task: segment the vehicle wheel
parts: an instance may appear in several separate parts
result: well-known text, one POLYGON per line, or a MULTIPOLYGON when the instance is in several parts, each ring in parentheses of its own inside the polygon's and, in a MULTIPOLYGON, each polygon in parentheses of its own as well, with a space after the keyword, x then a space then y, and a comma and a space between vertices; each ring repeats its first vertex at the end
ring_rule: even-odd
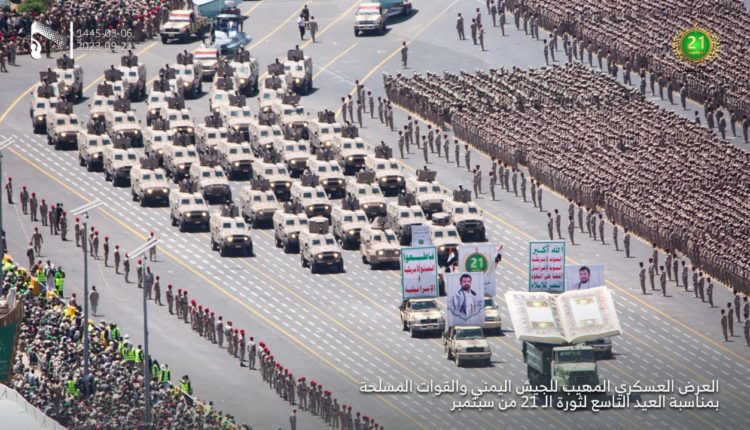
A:
POLYGON ((79 165, 81 166, 85 166, 86 164, 86 163, 81 155, 79 153, 79 165))
POLYGON ((171 225, 174 227, 175 226, 177 226, 177 222, 174 216, 170 214, 171 225))
POLYGON ((138 201, 137 195, 135 193, 131 188, 131 195, 132 201, 138 201))
POLYGON ((368 262, 365 256, 366 255, 362 255, 362 258, 361 256, 363 264, 368 264, 368 262))
POLYGON ((386 30, 385 26, 381 26, 379 30, 379 35, 384 35, 386 31, 386 30))
POLYGON ((344 273, 344 265, 343 261, 338 264, 338 272, 340 273, 344 273))
POLYGON ((205 222, 202 227, 204 232, 209 232, 210 230, 209 222, 205 222))
POLYGON ((454 360, 454 358, 452 352, 449 347, 446 346, 446 358, 449 360, 454 360))
POLYGON ((456 367, 463 367, 460 365, 462 365, 461 361, 458 355, 454 355, 454 361, 456 365, 456 367))
POLYGON ((110 182, 112 178, 110 174, 109 173, 105 171, 105 181, 110 182))
POLYGON ((184 222, 185 221, 179 221, 179 231, 181 232, 185 232, 186 230, 186 226, 184 222))
POLYGON ((408 331, 409 329, 407 323, 402 318, 401 324, 402 322, 402 331, 408 331))
POLYGON ((291 253, 291 246, 287 243, 283 243, 282 245, 284 253, 288 254, 291 253))
POLYGON ((359 31, 356 29, 354 29, 354 33, 355 37, 358 37, 359 35, 359 31))
POLYGON ((93 163, 89 160, 90 161, 86 161, 85 163, 87 171, 90 172, 94 171, 94 167, 93 163))
POLYGON ((309 263, 310 265, 310 270, 311 274, 315 274, 318 273, 318 268, 317 264, 313 261, 309 263))
POLYGON ((222 245, 219 249, 220 256, 224 257, 228 255, 228 252, 226 247, 222 245))
POLYGON ((302 255, 300 256, 301 260, 301 264, 303 268, 307 268, 308 266, 308 264, 304 257, 302 255))
POLYGON ((145 199, 141 199, 143 198, 139 199, 138 198, 140 207, 144 207, 146 206, 146 202, 145 199))
POLYGON ((114 187, 120 187, 121 185, 121 180, 117 177, 113 177, 112 183, 114 187))
POLYGON ((413 326, 409 327, 409 329, 410 337, 413 338, 416 336, 416 332, 414 330, 413 326))
POLYGON ((167 37, 163 36, 162 35, 161 40, 163 44, 167 44, 168 42, 168 41, 167 37))
POLYGON ((282 241, 277 237, 275 237, 275 245, 277 248, 281 248, 282 246, 282 241))
POLYGON ((254 255, 253 251, 253 247, 252 245, 248 247, 247 246, 246 252, 246 256, 249 257, 250 257, 254 255))

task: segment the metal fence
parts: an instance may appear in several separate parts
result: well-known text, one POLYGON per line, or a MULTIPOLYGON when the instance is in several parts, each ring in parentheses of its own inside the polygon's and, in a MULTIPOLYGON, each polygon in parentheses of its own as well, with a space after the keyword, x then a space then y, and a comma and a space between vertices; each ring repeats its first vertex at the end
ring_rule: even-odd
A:
POLYGON ((23 397, 15 390, 0 383, 0 400, 7 399, 16 403, 23 409, 28 416, 33 416, 34 420, 41 428, 55 430, 65 430, 65 428, 51 418, 47 416, 40 410, 23 397))

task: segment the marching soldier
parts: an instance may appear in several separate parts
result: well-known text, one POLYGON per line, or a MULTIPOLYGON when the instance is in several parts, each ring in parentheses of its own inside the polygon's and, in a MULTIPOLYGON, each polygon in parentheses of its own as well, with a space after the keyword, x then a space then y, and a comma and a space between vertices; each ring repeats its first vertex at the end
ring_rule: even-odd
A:
POLYGON ((171 283, 170 285, 169 283, 166 293, 166 298, 168 305, 168 310, 170 315, 172 315, 173 314, 174 296, 171 283))
POLYGON ((560 214, 558 209, 554 209, 555 215, 555 225, 556 231, 558 235, 558 239, 562 239, 561 234, 561 214, 560 214))
POLYGON ((639 268, 640 266, 639 275, 639 279, 641 288, 644 295, 647 294, 646 291, 646 285, 645 281, 646 277, 646 270, 644 266, 643 262, 639 262, 639 268))
POLYGON ((120 254, 119 245, 116 245, 115 248, 113 256, 115 270, 116 274, 119 274, 120 256, 120 254))
POLYGON ((548 212, 547 215, 548 215, 547 224, 547 228, 550 240, 554 240, 553 233, 553 221, 552 214, 548 212))
POLYGON ((34 192, 31 192, 31 197, 29 201, 30 216, 30 220, 33 222, 38 221, 37 212, 38 207, 38 203, 37 198, 34 192))
POLYGON ((707 296, 710 307, 712 308, 714 307, 713 300, 713 290, 714 286, 712 282, 710 277, 706 279, 708 283, 706 291, 707 296))
POLYGON ((653 292, 655 290, 655 286, 654 282, 656 273, 655 262, 654 264, 653 258, 649 258, 649 263, 648 272, 651 289, 653 292))
POLYGON ((660 274, 660 286, 662 291, 662 295, 666 298, 666 292, 667 280, 666 275, 664 272, 664 268, 663 266, 659 269, 661 269, 660 274))
POLYGON ((618 228, 617 224, 613 222, 612 224, 613 224, 612 236, 614 245, 615 245, 616 251, 619 251, 618 236, 618 228))
POLYGON ((728 342, 727 326, 728 324, 727 320, 728 320, 724 310, 722 308, 721 313, 721 317, 720 321, 723 334, 725 342, 728 342))
POLYGON ((624 232, 623 243, 626 255, 626 258, 630 258, 630 233, 629 233, 627 228, 624 228, 624 232))
POLYGON ((26 215, 28 214, 29 194, 26 188, 26 186, 22 186, 22 190, 20 193, 20 199, 22 207, 23 214, 26 215))
POLYGON ((575 245, 574 241, 574 237, 575 223, 574 219, 571 215, 569 218, 569 222, 568 227, 567 227, 570 240, 572 245, 575 245))

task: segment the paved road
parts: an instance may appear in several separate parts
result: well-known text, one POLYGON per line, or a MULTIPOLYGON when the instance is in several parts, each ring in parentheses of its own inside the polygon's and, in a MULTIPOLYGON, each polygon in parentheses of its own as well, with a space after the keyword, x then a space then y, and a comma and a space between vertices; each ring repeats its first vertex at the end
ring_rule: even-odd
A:
MULTIPOLYGON (((13 177, 17 189, 24 183, 43 197, 71 208, 97 197, 107 205, 91 216, 90 223, 124 250, 136 248, 151 230, 164 241, 153 268, 165 284, 188 289, 192 297, 269 344, 277 358, 297 375, 315 379, 332 389, 341 403, 349 403, 390 428, 489 428, 497 421, 516 427, 625 428, 655 424, 659 427, 718 428, 741 425, 750 399, 745 392, 750 353, 738 336, 729 344, 722 343, 717 313, 674 286, 669 297, 638 294, 636 263, 648 257, 649 247, 639 242, 633 245, 634 258, 628 260, 608 246, 586 240, 569 250, 570 262, 603 263, 607 265, 607 283, 614 292, 625 335, 615 339, 615 358, 601 363, 600 373, 618 383, 640 381, 651 384, 673 379, 679 384, 721 380, 720 411, 624 411, 563 413, 556 411, 515 411, 449 412, 454 395, 433 399, 419 394, 380 396, 358 394, 360 381, 387 382, 459 379, 471 387, 504 381, 523 382, 525 370, 513 332, 492 339, 493 365, 488 368, 457 368, 445 359, 438 339, 411 339, 400 330, 396 308, 400 301, 399 275, 392 271, 373 272, 359 261, 357 252, 345 251, 346 274, 311 275, 300 267, 298 256, 281 254, 268 230, 254 231, 255 258, 221 258, 210 250, 207 233, 180 234, 170 225, 166 209, 142 209, 131 201, 128 189, 115 189, 98 173, 88 173, 78 166, 74 152, 56 152, 39 136, 32 136, 27 115, 28 95, 20 93, 31 86, 46 63, 25 61, 9 76, 16 85, 0 87, 2 106, 18 102, 0 115, 0 137, 14 136, 17 144, 5 154, 4 175, 13 177)), ((482 68, 542 65, 541 44, 506 26, 506 38, 500 38, 498 29, 488 29, 485 53, 454 35, 454 17, 458 11, 467 16, 483 2, 464 0, 437 3, 416 0, 417 14, 391 28, 387 36, 354 38, 350 29, 354 2, 307 1, 321 27, 318 43, 301 45, 315 60, 315 93, 302 101, 308 110, 337 109, 339 98, 351 90, 356 78, 382 96, 381 72, 400 72, 398 48, 402 40, 410 44, 409 64, 417 72, 482 68)), ((257 428, 285 428, 290 409, 261 384, 260 377, 190 332, 164 309, 149 305, 152 354, 171 365, 176 376, 189 372, 197 394, 257 428)), ((526 263, 527 241, 545 237, 545 215, 510 195, 502 192, 494 203, 485 194, 478 201, 484 209, 490 241, 505 243, 504 261, 498 269, 499 299, 506 290, 523 289, 527 278, 526 263)), ((299 41, 294 19, 302 1, 244 2, 242 6, 249 14, 250 51, 264 66, 299 41)), ((117 320, 136 342, 142 339, 140 292, 99 261, 93 264, 89 278, 102 292, 101 308, 106 317, 117 320)), ((70 278, 68 289, 80 295, 81 257, 73 244, 46 237, 42 256, 63 264, 70 278)), ((14 207, 2 202, 10 250, 22 257, 33 225, 14 207)), ((120 56, 102 52, 77 53, 86 75, 87 93, 90 97, 102 70, 120 56)), ((159 66, 172 61, 177 47, 151 43, 137 47, 152 77, 159 66)), ((435 160, 439 181, 450 188, 471 182, 468 173, 435 160)), ((395 135, 374 121, 368 121, 361 133, 369 142, 395 143, 395 135)), ((201 121, 208 111, 206 97, 188 103, 196 120, 201 121)), ((546 192, 545 208, 567 210, 566 202, 546 192)), ((405 169, 412 171, 424 163, 414 156, 403 161, 405 169)), ((311 428, 324 427, 318 419, 302 414, 301 421, 311 428)), ((727 303, 730 293, 718 287, 716 303, 727 303)), ((472 159, 487 171, 489 160, 477 154, 472 159)), ((86 102, 75 107, 80 117, 86 118, 86 102)), ((397 110, 395 124, 404 124, 405 113, 397 110)), ((135 104, 139 117, 145 118, 144 104, 135 104)), ((243 182, 232 183, 235 196, 243 182)), ((503 320, 509 319, 500 301, 503 320)))

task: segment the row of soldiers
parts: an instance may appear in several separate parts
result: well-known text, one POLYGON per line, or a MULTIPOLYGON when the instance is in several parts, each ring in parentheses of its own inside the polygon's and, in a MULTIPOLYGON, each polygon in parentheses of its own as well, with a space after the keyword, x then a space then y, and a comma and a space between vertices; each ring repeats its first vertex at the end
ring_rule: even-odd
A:
POLYGON ((719 280, 746 293, 750 282, 750 227, 745 221, 750 215, 750 210, 738 203, 750 197, 750 178, 743 166, 750 162, 748 154, 729 146, 705 129, 651 103, 640 94, 580 65, 569 65, 525 71, 500 69, 470 74, 416 75, 412 78, 384 76, 386 90, 390 99, 412 111, 424 112, 430 122, 438 123, 437 112, 446 111, 455 136, 513 168, 525 163, 537 184, 544 184, 587 208, 601 208, 610 222, 657 244, 660 248, 680 251, 695 265, 719 280), (698 170, 687 166, 702 166, 698 170))

